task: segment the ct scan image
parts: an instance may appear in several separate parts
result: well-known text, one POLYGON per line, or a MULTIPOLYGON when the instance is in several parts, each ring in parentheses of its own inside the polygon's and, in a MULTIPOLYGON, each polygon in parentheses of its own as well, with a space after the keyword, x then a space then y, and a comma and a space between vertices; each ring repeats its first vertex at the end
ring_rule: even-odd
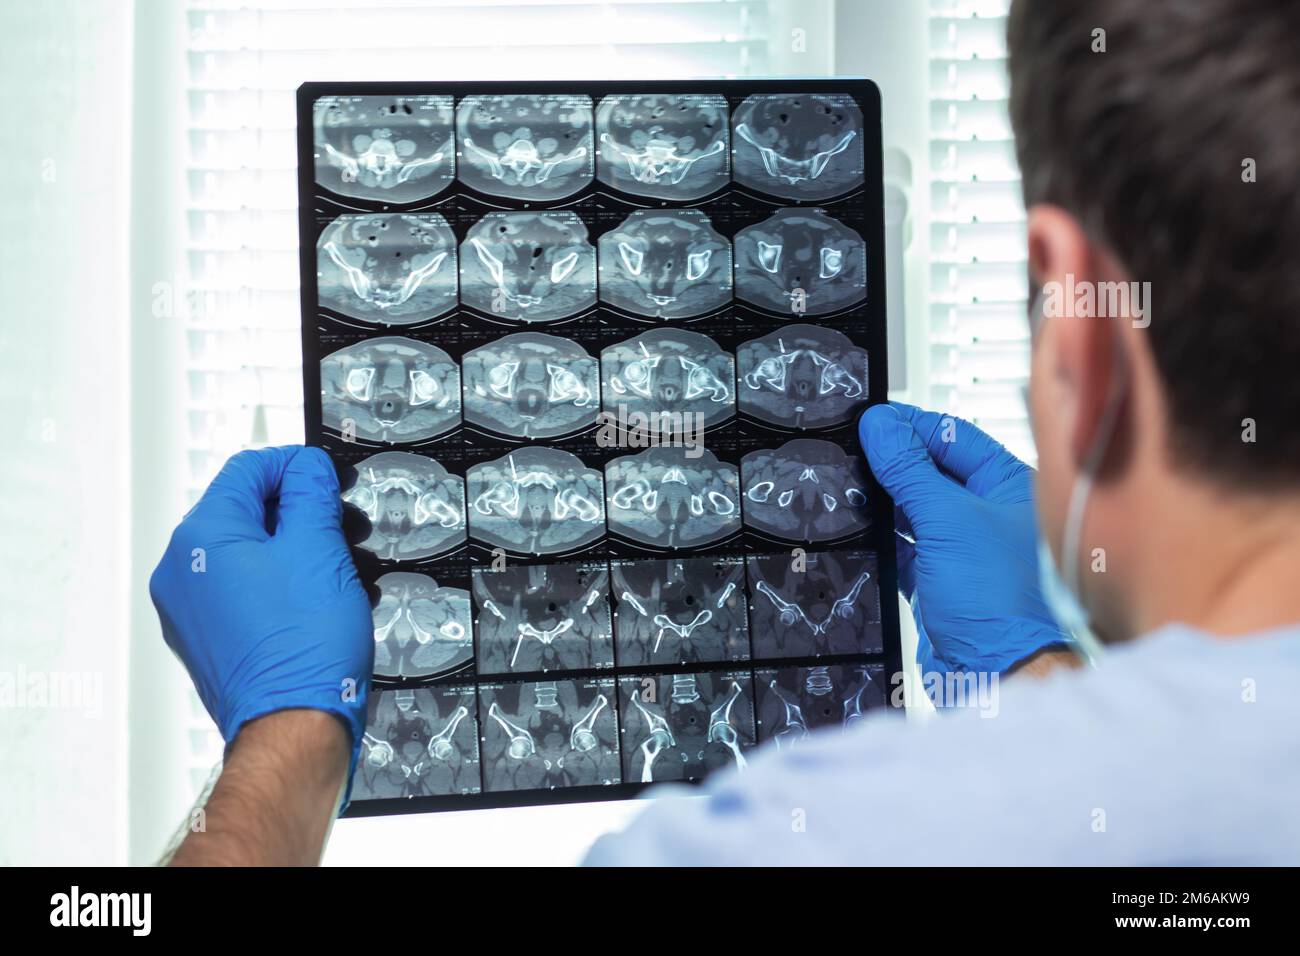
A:
POLYGON ((511 791, 615 784, 622 782, 616 712, 616 686, 613 678, 600 678, 489 685, 479 687, 479 705, 483 723, 481 735, 484 764, 483 780, 486 791, 511 791))
POLYGON ((746 754, 756 743, 756 725, 752 680, 748 672, 629 676, 618 679, 622 706, 621 727, 624 781, 631 783, 698 780, 714 771, 732 767, 743 772, 747 765, 746 754))
POLYGON ((477 617, 478 669, 482 674, 521 673, 612 667, 615 661, 609 601, 609 571, 604 564, 575 564, 510 566, 497 571, 484 568, 473 569, 473 586, 477 617))
POLYGON ((339 196, 399 203, 409 203, 434 197, 453 183, 456 165, 453 123, 452 97, 440 95, 397 96, 324 96, 315 101, 313 112, 313 140, 316 183, 339 196))
POLYGON ((436 213, 342 214, 323 230, 316 244, 318 298, 321 305, 350 318, 386 326, 402 326, 428 321, 444 315, 455 307, 457 300, 457 255, 455 237, 443 217, 436 213))
POLYGON ((473 658, 473 637, 469 592, 463 589, 439 586, 438 582, 425 574, 406 572, 390 572, 378 578, 379 599, 372 612, 375 644, 374 676, 392 680, 435 677, 455 671, 473 658))
POLYGON ((738 405, 741 411, 764 422, 789 429, 826 428, 854 421, 866 407, 868 396, 868 354, 838 330, 798 323, 741 344, 736 351, 738 405))
POLYGON ((776 449, 761 449, 745 455, 741 460, 740 471, 744 494, 744 518, 746 526, 783 540, 820 542, 837 540, 866 530, 870 525, 866 493, 866 466, 862 459, 848 455, 839 445, 818 439, 795 439, 776 449))
POLYGON ((867 276, 865 243, 857 232, 818 209, 780 209, 767 220, 738 231, 734 238, 736 298, 760 308, 799 315, 824 315, 865 301, 867 276))
POLYGON ((756 659, 884 652, 876 558, 866 552, 844 551, 751 556, 746 559, 749 588, 751 594, 750 611, 753 654, 756 659))
POLYGON ((456 128, 460 149, 459 179, 467 186, 489 195, 518 200, 547 201, 569 197, 592 182, 595 163, 592 102, 590 97, 574 94, 502 95, 472 95, 462 98, 456 108, 456 128))
POLYGON ((372 691, 367 702, 367 721, 351 793, 352 801, 468 794, 482 792, 474 687, 443 687, 372 691))
POLYGON ((733 115, 735 180, 760 192, 795 201, 819 201, 842 194, 864 185, 863 115, 851 96, 828 94, 763 94, 746 97, 733 115))
POLYGON ((849 729, 870 712, 886 705, 884 666, 855 664, 761 669, 755 671, 758 706, 758 734, 760 742, 774 741, 777 748, 790 749, 806 742, 810 733, 816 729, 838 727, 842 732, 849 729))
POLYGON ((659 328, 610 346, 602 350, 600 363, 604 409, 607 414, 631 421, 631 415, 646 416, 644 421, 659 423, 662 432, 689 430, 697 423, 706 428, 733 417, 736 408, 735 359, 708 336, 678 328, 659 328))
POLYGON ((500 547, 515 553, 536 555, 561 553, 586 546, 600 539, 605 534, 603 477, 600 471, 588 467, 578 456, 555 448, 529 446, 510 452, 497 460, 473 465, 467 472, 470 536, 491 548, 500 547))
POLYGON ((602 97, 596 111, 597 149, 597 179, 625 193, 651 198, 681 201, 697 199, 727 185, 730 178, 729 120, 726 99, 720 94, 625 94, 602 97))
POLYGON ((672 549, 701 546, 720 541, 741 529, 738 468, 721 461, 711 452, 702 448, 659 447, 611 460, 605 467, 605 489, 609 530, 638 543, 655 548, 672 549))
POLYGON ((539 212, 490 212, 470 228, 460 250, 461 300, 465 304, 495 318, 521 323, 547 322, 569 318, 597 304, 596 250, 589 242, 586 224, 571 210, 554 210, 539 212))
POLYGON ((337 350, 320 361, 322 417, 325 426, 350 438, 392 444, 420 442, 442 435, 461 425, 461 369, 448 353, 435 345, 397 336, 370 339, 337 350))
POLYGON ((696 209, 635 210, 617 227, 599 238, 600 301, 641 317, 663 319, 680 319, 704 315, 730 303, 732 292, 731 246, 727 239, 715 231, 704 212, 696 209))
POLYGON ((618 662, 623 666, 740 660, 749 658, 749 635, 743 564, 735 559, 702 557, 661 560, 615 561, 610 570, 616 604, 614 628, 618 662))
POLYGON ((425 559, 455 549, 466 542, 465 492, 461 478, 449 472, 434 459, 406 452, 381 452, 355 465, 356 479, 342 494, 343 502, 360 512, 368 522, 366 536, 356 545, 382 559, 392 561, 425 559))
POLYGON ((566 435, 595 425, 600 408, 600 364, 580 344, 562 337, 532 331, 510 334, 468 352, 463 356, 465 421, 505 437, 521 439, 543 439, 566 435))

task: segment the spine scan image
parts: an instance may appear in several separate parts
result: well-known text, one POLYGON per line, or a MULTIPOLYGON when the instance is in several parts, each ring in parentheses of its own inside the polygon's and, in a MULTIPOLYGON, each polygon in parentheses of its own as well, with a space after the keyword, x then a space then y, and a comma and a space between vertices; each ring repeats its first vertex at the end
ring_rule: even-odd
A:
POLYGON ((557 200, 573 195, 593 181, 594 153, 592 100, 580 95, 474 95, 463 97, 456 109, 456 125, 460 149, 460 182, 485 194, 518 200, 539 201, 557 200))
POLYGON ((599 237, 601 301, 637 316, 667 319, 693 318, 725 307, 732 299, 731 243, 715 231, 707 216, 698 209, 674 210, 638 210, 630 214, 621 225, 599 237))
POLYGON ((461 302, 492 317, 519 323, 547 322, 569 318, 597 304, 595 248, 589 242, 586 224, 572 211, 560 210, 545 212, 492 212, 471 227, 461 247, 461 302))
POLYGON ((756 725, 752 681, 748 672, 620 677, 622 712, 622 746, 625 781, 645 783, 665 781, 699 780, 715 770, 734 767, 743 772, 747 765, 745 753, 755 745, 756 725))
POLYGON ((461 378, 459 365, 441 347, 395 336, 367 340, 341 349, 321 360, 322 420, 327 427, 352 439, 393 444, 428 441, 461 425, 461 378))
POLYGON ((664 432, 680 430, 689 417, 707 427, 725 421, 735 415, 735 360, 709 337, 682 329, 667 328, 654 330, 605 348, 600 356, 604 411, 618 418, 620 407, 625 410, 624 419, 635 413, 658 425, 664 432))
POLYGON ((863 302, 867 296, 865 244, 858 233, 817 209, 781 209, 763 222, 740 230, 734 238, 736 298, 759 308, 796 315, 823 315, 863 302))
POLYGON ((366 520, 366 534, 359 547, 389 561, 425 559, 455 549, 466 542, 466 525, 464 487, 462 480, 431 458, 404 452, 382 452, 357 464, 355 481, 341 494, 343 502, 360 512, 366 520))
POLYGON ((347 317, 386 326, 410 325, 438 318, 457 306, 457 255, 455 237, 443 217, 436 213, 342 215, 325 228, 316 244, 319 303, 347 317))
POLYGON ((605 469, 605 486, 609 529, 635 542, 668 550, 719 542, 740 530, 739 477, 737 467, 720 461, 712 452, 701 448, 699 457, 689 457, 685 448, 661 447, 610 460, 605 469))
POLYGON ((767 423, 794 429, 821 428, 842 425, 855 420, 866 406, 868 393, 868 355, 839 331, 812 325, 801 324, 787 326, 737 347, 738 403, 741 411, 767 423))
POLYGON ((836 665, 761 669, 755 671, 758 700, 758 732, 760 742, 775 741, 778 748, 789 749, 805 743, 810 733, 820 728, 836 727, 846 731, 869 712, 885 705, 885 678, 883 665, 836 665))
POLYGON ((353 800, 407 798, 440 795, 458 795, 481 792, 478 738, 473 687, 441 687, 422 689, 372 690, 367 703, 368 717, 359 760, 353 779, 353 800))
POLYGON ((478 666, 479 673, 520 673, 613 667, 614 656, 609 599, 609 573, 604 563, 509 567, 496 571, 474 568, 473 585, 477 614, 478 666))
POLYGON ((478 542, 519 554, 558 554, 589 545, 605 536, 604 492, 601 472, 587 467, 576 455, 557 449, 529 445, 494 461, 476 464, 467 471, 470 535, 478 542))
POLYGON ((859 458, 849 456, 839 445, 816 439, 795 439, 775 450, 763 449, 749 453, 742 458, 740 471, 744 492, 744 518, 746 526, 783 540, 824 542, 836 540, 860 533, 871 526, 866 494, 866 464, 859 458))
POLYGON ((509 438, 542 439, 565 435, 596 425, 600 402, 599 364, 581 345, 562 337, 535 332, 522 332, 508 335, 466 353, 463 359, 466 422, 509 438))
POLYGON ((875 557, 865 552, 843 552, 806 553, 796 559, 787 553, 763 557, 751 556, 746 559, 751 599, 750 612, 754 658, 808 657, 835 654, 880 653, 884 650, 875 557))
POLYGON ((446 189, 454 180, 456 164, 452 119, 452 96, 423 95, 419 96, 328 96, 316 100, 313 110, 313 134, 315 182, 338 196, 403 203, 429 199, 446 189))
POLYGON ((753 95, 742 102, 733 115, 736 182, 765 193, 794 201, 817 201, 837 196, 864 185, 863 115, 851 96, 796 94, 795 95, 753 95))
POLYGON ((602 678, 479 686, 485 790, 502 791, 608 785, 622 782, 616 716, 616 687, 613 678, 602 678))
POLYGON ((596 111, 597 147, 597 177, 604 183, 623 192, 641 196, 682 201, 703 197, 727 185, 730 175, 729 123, 726 99, 720 95, 627 94, 602 97, 596 111))
POLYGON ((375 650, 374 676, 387 679, 430 678, 455 671, 469 662, 473 655, 473 638, 469 591, 439 586, 437 581, 423 574, 391 571, 378 579, 379 599, 373 611, 375 650))
POLYGON ((610 572, 617 605, 614 617, 618 660, 623 665, 663 664, 741 660, 749 658, 749 635, 743 566, 738 559, 700 558, 614 562, 610 572))

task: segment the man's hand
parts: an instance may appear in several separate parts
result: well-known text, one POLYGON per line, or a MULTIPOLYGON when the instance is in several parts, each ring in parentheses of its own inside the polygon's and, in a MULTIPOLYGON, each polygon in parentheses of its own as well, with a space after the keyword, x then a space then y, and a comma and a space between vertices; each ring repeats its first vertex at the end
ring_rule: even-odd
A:
POLYGON ((877 480, 895 500, 898 531, 916 542, 898 541, 899 587, 912 606, 919 636, 917 659, 922 672, 1005 672, 1048 649, 1062 649, 1068 643, 1042 600, 1039 584, 1032 470, 989 436, 964 420, 898 403, 870 407, 860 421, 860 439, 877 480))
POLYGON ((186 667, 207 710, 229 745, 250 721, 287 709, 322 711, 342 722, 349 754, 347 773, 355 766, 366 720, 366 698, 374 660, 370 603, 357 575, 341 529, 341 506, 336 473, 327 455, 319 449, 290 446, 238 453, 231 458, 175 532, 150 582, 150 592, 161 621, 164 638, 186 667))

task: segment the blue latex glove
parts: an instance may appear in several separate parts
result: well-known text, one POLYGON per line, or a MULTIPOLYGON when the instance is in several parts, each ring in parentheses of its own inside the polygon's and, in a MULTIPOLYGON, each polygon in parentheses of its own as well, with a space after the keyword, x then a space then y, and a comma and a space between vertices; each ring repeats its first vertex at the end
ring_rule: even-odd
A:
POLYGON ((916 541, 898 540, 899 587, 912 606, 919 636, 917 662, 923 673, 980 672, 1002 673, 1044 648, 1069 644, 1041 597, 1037 561, 1037 528, 1033 497, 1033 470, 1009 453, 1002 445, 965 420, 899 403, 870 407, 860 420, 860 439, 874 474, 894 500, 898 531, 916 541))
POLYGON ((161 620, 164 639, 184 664, 205 706, 228 744, 247 721, 280 710, 304 707, 333 713, 347 726, 352 743, 348 790, 362 740, 374 650, 370 602, 359 580, 342 531, 339 487, 333 464, 321 449, 290 446, 238 453, 228 461, 197 504, 181 521, 150 581, 150 593, 161 620))

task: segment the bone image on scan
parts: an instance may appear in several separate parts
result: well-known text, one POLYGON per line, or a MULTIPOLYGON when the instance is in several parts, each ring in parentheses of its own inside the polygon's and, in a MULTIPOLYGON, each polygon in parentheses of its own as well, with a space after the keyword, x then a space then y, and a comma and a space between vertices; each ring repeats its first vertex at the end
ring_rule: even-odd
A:
POLYGON ((605 534, 604 492, 601 472, 586 466, 578 456, 558 449, 530 446, 510 452, 499 459, 471 466, 467 472, 470 535, 481 544, 522 554, 557 554, 592 544, 605 534))
POLYGON ((388 679, 429 678, 452 671, 468 662, 473 655, 473 636, 469 592, 463 589, 439 586, 437 581, 423 574, 406 572, 390 572, 378 578, 379 599, 372 612, 375 647, 374 675, 388 679))
POLYGON ((465 418, 471 424, 511 438, 538 439, 565 435, 596 424, 600 401, 599 362, 573 340, 533 331, 507 335, 463 355, 465 418))
POLYGON ((367 722, 352 785, 352 801, 481 793, 478 725, 474 688, 440 686, 424 689, 372 690, 367 703, 367 722))
POLYGON ((795 439, 776 449, 763 449, 744 455, 740 467, 745 525, 787 541, 830 541, 863 531, 870 526, 865 488, 867 480, 865 464, 833 443, 816 439, 795 439))
POLYGON ((444 218, 437 213, 385 214, 349 214, 338 217, 322 231, 316 246, 318 299, 321 305, 354 319, 389 326, 409 325, 434 319, 455 308, 457 301, 457 254, 455 238, 444 218))
POLYGON ((743 772, 748 765, 746 754, 756 743, 756 724, 752 680, 748 672, 626 676, 619 679, 624 782, 631 783, 698 780, 719 769, 734 767, 743 772))
POLYGON ((858 233, 818 209, 781 209, 767 220, 741 230, 733 237, 736 298, 764 309, 797 315, 824 315, 866 300, 867 272, 865 244, 858 233))
POLYGON ((868 356, 866 351, 854 345, 843 333, 829 328, 800 324, 788 326, 740 345, 736 349, 738 405, 741 411, 767 423, 795 429, 836 426, 855 420, 868 401, 868 356))
POLYGON ((451 96, 422 95, 414 96, 324 96, 313 104, 313 134, 315 182, 339 196, 404 203, 427 199, 445 190, 454 180, 456 165, 451 96))
POLYGON ((420 560, 452 550, 466 542, 465 494, 462 480, 431 458, 405 452, 382 452, 355 465, 356 479, 341 495, 344 503, 358 510, 366 518, 368 534, 357 546, 385 560, 420 560))
POLYGON ((750 613, 753 653, 756 659, 858 653, 881 653, 883 648, 876 558, 867 552, 844 551, 840 552, 809 552, 796 559, 788 553, 765 556, 751 556, 746 559, 750 598, 750 613))
POLYGON ((322 419, 324 426, 357 439, 389 443, 405 443, 429 440, 450 431, 461 424, 460 368, 448 353, 434 345, 396 336, 366 340, 336 351, 321 360, 322 419))
POLYGON ((660 328, 605 348, 601 354, 602 403, 606 414, 631 421, 631 415, 646 416, 647 427, 658 426, 661 432, 688 430, 697 422, 705 426, 717 424, 733 416, 736 404, 735 359, 708 336, 678 328, 660 328))
POLYGON ((573 195, 594 180, 593 102, 586 95, 555 94, 468 95, 456 107, 456 127, 460 151, 459 178, 464 184, 485 194, 518 200, 555 200, 573 195))
POLYGON ((732 118, 735 181, 768 194, 797 201, 817 201, 843 194, 865 183, 863 115, 850 95, 761 94, 748 97, 736 110, 732 118))
POLYGON ((611 568, 612 589, 615 598, 614 629, 618 661, 623 666, 740 660, 749 658, 747 611, 743 566, 739 561, 704 557, 676 559, 615 562, 611 568))
POLYGON ((681 201, 699 198, 727 185, 730 177, 729 119, 726 99, 718 94, 621 94, 602 97, 596 109, 597 179, 625 193, 654 198, 681 201))
POLYGON ((665 549, 691 547, 719 541, 740 530, 739 475, 736 466, 722 462, 708 449, 691 449, 699 457, 688 457, 686 448, 660 447, 611 460, 604 468, 609 530, 638 543, 665 549))
POLYGON ((499 571, 475 567, 472 575, 476 611, 479 673, 487 674, 541 672, 551 670, 595 669, 615 664, 609 598, 609 574, 606 565, 564 564, 507 567, 499 571))
POLYGON ((599 238, 600 300, 637 316, 668 319, 696 317, 721 308, 730 302, 732 293, 731 244, 715 230, 704 212, 694 209, 635 210, 617 227, 599 238))
POLYGON ((596 252, 588 240, 587 227, 575 212, 564 210, 541 212, 491 212, 470 228, 461 247, 461 300, 467 305, 496 318, 522 323, 545 322, 568 318, 596 304, 596 252))
POLYGON ((758 705, 758 735, 760 742, 774 741, 778 749, 792 749, 806 743, 811 732, 824 728, 851 729, 871 711, 885 704, 885 678, 883 665, 870 664, 757 669, 754 673, 758 705))
POLYGON ((616 713, 616 687, 613 678, 479 685, 484 787, 492 792, 616 784, 622 781, 616 713))

